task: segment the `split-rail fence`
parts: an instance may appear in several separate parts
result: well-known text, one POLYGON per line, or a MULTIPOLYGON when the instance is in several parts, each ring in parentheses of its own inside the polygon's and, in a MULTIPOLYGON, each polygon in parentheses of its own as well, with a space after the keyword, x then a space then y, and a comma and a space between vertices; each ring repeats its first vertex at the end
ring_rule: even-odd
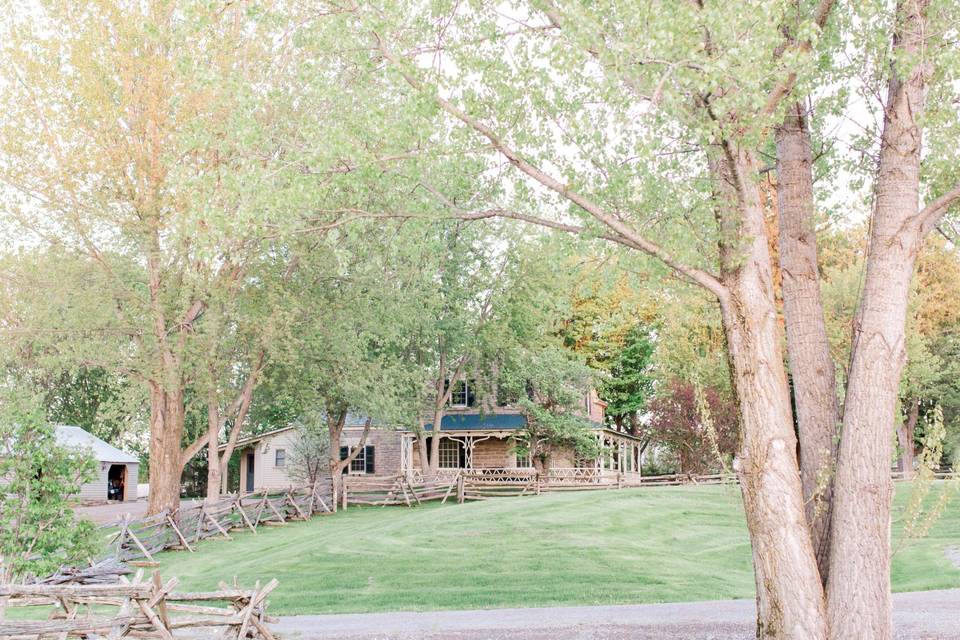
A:
MULTIPOLYGON (((214 537, 230 539, 232 530, 248 530, 255 533, 260 526, 278 526, 292 520, 304 520, 353 505, 376 506, 415 506, 431 500, 465 502, 500 497, 520 497, 560 491, 609 490, 637 487, 658 486, 734 484, 739 481, 734 473, 704 475, 682 474, 644 476, 634 473, 588 468, 552 468, 546 471, 519 469, 442 470, 434 477, 425 477, 419 473, 384 476, 347 475, 341 478, 336 496, 329 480, 304 487, 226 495, 215 503, 203 503, 172 513, 165 512, 137 520, 125 518, 116 525, 109 525, 111 534, 107 556, 86 569, 60 571, 65 576, 81 582, 97 582, 100 575, 122 574, 125 563, 153 562, 155 553, 168 549, 182 549, 192 552, 199 541, 214 537), (79 579, 78 572, 88 574, 88 580, 79 579)), ((950 474, 937 473, 936 478, 948 478, 950 474)), ((56 575, 46 582, 55 581, 56 575)))
POLYGON ((151 580, 144 580, 141 569, 131 581, 123 577, 116 584, 60 584, 0 585, 0 600, 12 607, 50 607, 49 617, 45 620, 23 619, 0 619, 0 637, 15 640, 78 637, 98 637, 114 639, 129 637, 156 637, 166 640, 173 640, 178 637, 195 637, 200 630, 220 630, 219 638, 275 640, 267 626, 272 620, 266 616, 267 596, 279 585, 275 579, 263 586, 258 582, 250 589, 220 583, 219 591, 196 593, 179 593, 174 591, 178 583, 177 577, 164 581, 158 572, 154 572, 151 580))

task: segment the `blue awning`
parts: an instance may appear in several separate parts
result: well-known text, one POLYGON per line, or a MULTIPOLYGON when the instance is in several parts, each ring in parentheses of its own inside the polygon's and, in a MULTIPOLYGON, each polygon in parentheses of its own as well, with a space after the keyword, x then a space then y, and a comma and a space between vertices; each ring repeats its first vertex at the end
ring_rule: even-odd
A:
MULTIPOLYGON (((497 430, 514 430, 523 428, 526 424, 526 418, 520 414, 509 413, 511 414, 460 414, 444 415, 441 423, 443 431, 469 430, 482 430, 486 429, 497 430)), ((424 425, 426 430, 432 430, 432 423, 424 425)))

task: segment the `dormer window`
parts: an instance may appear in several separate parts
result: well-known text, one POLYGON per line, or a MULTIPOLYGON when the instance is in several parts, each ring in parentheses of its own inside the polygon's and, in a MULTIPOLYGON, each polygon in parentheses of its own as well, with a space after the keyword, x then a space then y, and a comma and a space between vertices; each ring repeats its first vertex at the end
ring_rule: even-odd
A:
POLYGON ((455 383, 450 393, 449 406, 453 408, 467 408, 475 406, 476 402, 476 395, 474 385, 468 381, 460 380, 455 383))

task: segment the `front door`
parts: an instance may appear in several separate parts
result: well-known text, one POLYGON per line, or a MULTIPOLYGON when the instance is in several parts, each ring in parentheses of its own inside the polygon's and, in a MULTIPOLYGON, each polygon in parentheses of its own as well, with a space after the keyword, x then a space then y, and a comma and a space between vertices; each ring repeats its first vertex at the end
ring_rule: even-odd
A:
POLYGON ((254 491, 254 485, 255 469, 254 465, 255 455, 254 453, 247 453, 246 460, 246 491, 250 492, 254 491))

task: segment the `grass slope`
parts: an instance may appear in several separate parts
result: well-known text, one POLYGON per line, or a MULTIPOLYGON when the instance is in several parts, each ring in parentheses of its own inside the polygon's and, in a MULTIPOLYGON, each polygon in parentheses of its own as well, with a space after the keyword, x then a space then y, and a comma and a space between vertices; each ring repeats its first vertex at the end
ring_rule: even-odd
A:
MULTIPOLYGON (((281 582, 271 599, 272 614, 420 610, 683 601, 753 597, 751 557, 738 488, 713 486, 633 489, 620 491, 563 493, 524 498, 506 498, 462 505, 428 505, 417 508, 351 508, 343 513, 279 527, 261 527, 257 535, 237 532, 233 541, 206 541, 197 553, 169 552, 161 555, 163 576, 179 576, 183 590, 205 590, 235 576, 242 586, 275 577, 281 582)), ((896 552, 892 579, 896 591, 960 587, 960 571, 944 556, 944 547, 960 546, 960 510, 955 499, 927 537, 896 552)), ((898 506, 906 502, 905 487, 898 492, 898 506)))

